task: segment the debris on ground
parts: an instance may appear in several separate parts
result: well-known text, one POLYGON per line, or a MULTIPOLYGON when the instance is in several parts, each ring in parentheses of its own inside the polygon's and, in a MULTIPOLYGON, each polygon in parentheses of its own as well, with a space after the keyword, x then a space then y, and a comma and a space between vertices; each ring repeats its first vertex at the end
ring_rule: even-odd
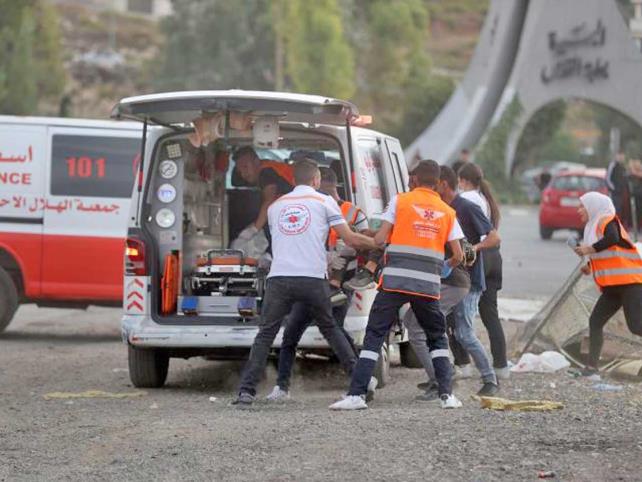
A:
POLYGON ((63 399, 88 398, 113 398, 117 399, 141 397, 147 395, 147 392, 143 391, 131 392, 116 393, 99 390, 89 390, 82 392, 52 392, 48 393, 43 396, 44 400, 63 399))
POLYGON ((538 478, 542 479, 547 478, 554 478, 556 477, 556 473, 553 471, 549 471, 551 470, 547 471, 540 471, 538 474, 538 478))
POLYGON ((617 385, 604 383, 597 383, 592 386, 592 388, 598 391, 607 392, 618 392, 623 390, 625 388, 621 385, 617 385))
POLYGON ((552 373, 564 368, 570 367, 570 363, 561 353, 554 351, 546 351, 540 354, 527 353, 523 354, 517 364, 509 369, 512 372, 519 372, 552 373))
POLYGON ((564 408, 563 403, 546 400, 529 400, 517 401, 496 397, 479 397, 481 404, 481 408, 504 411, 550 411, 564 408))
POLYGON ((209 398, 210 403, 211 402, 215 402, 217 401, 217 397, 211 396, 209 398))

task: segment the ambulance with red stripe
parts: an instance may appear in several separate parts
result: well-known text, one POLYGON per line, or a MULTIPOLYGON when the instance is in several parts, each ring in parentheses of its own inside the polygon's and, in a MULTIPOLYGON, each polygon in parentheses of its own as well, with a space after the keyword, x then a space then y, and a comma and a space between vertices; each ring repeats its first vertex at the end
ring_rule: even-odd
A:
POLYGON ((0 332, 8 325, 20 303, 35 302, 40 306, 85 307, 91 304, 118 305, 122 302, 123 248, 133 182, 139 160, 141 127, 138 123, 76 119, 0 116, 0 332))
MULTIPOLYGON (((268 241, 263 231, 250 228, 259 214, 263 193, 258 185, 248 184, 236 169, 235 153, 252 147, 264 166, 290 164, 302 156, 314 158, 319 164, 334 168, 339 180, 341 197, 362 208, 375 230, 387 202, 394 194, 407 190, 408 172, 399 140, 364 127, 367 121, 352 103, 327 97, 273 92, 232 90, 183 92, 147 95, 123 99, 114 109, 111 117, 142 122, 144 152, 131 203, 127 238, 122 337, 128 348, 130 378, 136 387, 161 387, 165 382, 171 357, 241 358, 246 356, 257 332, 269 259, 268 241)), ((375 289, 355 293, 343 325, 358 345, 362 342, 375 289)), ((329 347, 315 326, 307 329, 298 347, 306 353, 329 354, 329 347)), ((377 377, 384 382, 389 361, 385 346, 377 377)), ((279 334, 273 348, 278 349, 281 339, 279 334)))

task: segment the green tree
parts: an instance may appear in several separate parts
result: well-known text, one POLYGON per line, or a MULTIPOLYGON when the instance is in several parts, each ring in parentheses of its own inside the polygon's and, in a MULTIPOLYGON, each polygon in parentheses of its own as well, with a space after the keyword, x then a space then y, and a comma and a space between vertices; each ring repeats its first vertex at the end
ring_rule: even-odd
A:
POLYGON ((286 78, 292 90, 299 92, 320 94, 342 98, 351 98, 355 92, 353 51, 344 34, 341 10, 337 0, 319 0, 312 2, 305 0, 289 0, 284 3, 284 17, 286 21, 280 24, 287 26, 284 30, 285 50, 284 48, 286 78))
POLYGON ((52 7, 38 0, 24 0, 20 1, 0 0, 0 68, 0 112, 7 114, 38 114, 38 103, 57 98, 64 88, 64 74, 60 52, 60 40, 56 15, 52 7))
POLYGON ((270 2, 266 0, 245 0, 238 2, 214 2, 202 0, 173 0, 174 13, 165 19, 161 27, 166 36, 166 43, 161 53, 159 74, 156 81, 156 87, 161 90, 194 89, 223 89, 227 88, 270 89, 274 83, 274 32, 271 22, 270 2))
POLYGON ((425 2, 421 0, 343 0, 346 23, 351 26, 348 32, 349 38, 355 50, 357 91, 355 100, 363 112, 374 115, 375 127, 399 137, 404 144, 409 143, 429 125, 452 93, 453 85, 449 79, 432 75, 430 58, 427 53, 429 26, 429 17, 425 2))

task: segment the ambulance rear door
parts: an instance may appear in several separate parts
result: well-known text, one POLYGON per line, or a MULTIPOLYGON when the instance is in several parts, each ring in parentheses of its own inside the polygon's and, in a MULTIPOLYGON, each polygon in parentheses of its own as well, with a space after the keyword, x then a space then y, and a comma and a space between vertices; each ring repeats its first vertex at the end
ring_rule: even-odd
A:
POLYGON ((10 254, 20 266, 25 294, 29 297, 39 296, 40 288, 43 219, 44 213, 45 168, 47 155, 46 146, 46 126, 33 123, 27 123, 17 118, 8 117, 0 120, 0 248, 10 254))
POLYGON ((49 298, 69 300, 98 300, 121 301, 122 295, 124 240, 126 234, 130 200, 136 170, 139 162, 140 130, 51 126, 49 130, 50 165, 44 214, 43 247, 43 295, 49 298))

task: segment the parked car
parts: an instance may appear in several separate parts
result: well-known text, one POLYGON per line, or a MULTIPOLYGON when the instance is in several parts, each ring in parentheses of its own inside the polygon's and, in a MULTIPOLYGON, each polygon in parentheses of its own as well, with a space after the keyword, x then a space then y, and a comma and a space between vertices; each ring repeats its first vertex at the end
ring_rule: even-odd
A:
POLYGON ((520 186, 522 191, 524 192, 531 203, 538 203, 541 199, 541 193, 545 186, 542 186, 542 175, 546 173, 550 177, 565 171, 586 169, 585 165, 580 163, 561 161, 552 162, 546 161, 534 167, 524 170, 519 177, 520 186))
POLYGON ((550 239, 555 230, 566 229, 581 231, 583 227, 577 209, 580 204, 579 198, 585 193, 591 191, 597 191, 604 194, 608 194, 605 178, 606 174, 606 169, 585 169, 581 170, 571 170, 562 172, 554 176, 542 193, 539 217, 540 233, 541 239, 550 239))
MULTIPOLYGON (((143 131, 145 151, 138 183, 133 192, 126 250, 124 312, 121 335, 128 347, 130 379, 136 387, 161 387, 165 382, 170 358, 204 356, 210 359, 243 357, 247 355, 258 330, 266 272, 242 251, 229 249, 238 233, 256 218, 261 201, 259 189, 236 183, 234 155, 239 147, 254 146, 261 158, 276 163, 295 159, 297 152, 306 151, 323 165, 336 166, 343 197, 358 204, 368 216, 374 229, 390 197, 406 190, 409 176, 399 140, 385 134, 364 128, 356 107, 348 102, 319 96, 233 90, 165 93, 123 99, 114 109, 113 117, 140 120, 148 125, 143 131), (205 121, 217 123, 212 130, 219 138, 198 149, 191 142, 195 126, 205 121), (260 125, 271 122, 273 138, 267 147, 260 125), (203 158, 226 161, 216 162, 208 170, 203 158), (230 120, 236 118, 245 127, 238 130, 230 120)), ((353 298, 343 326, 359 346, 363 342, 369 312, 377 290, 373 288, 357 293, 353 298)), ((307 328, 299 344, 300 349, 309 353, 331 354, 317 327, 307 328)), ((375 372, 380 383, 385 382, 389 361, 385 344, 375 372)), ((280 348, 281 335, 275 339, 274 349, 280 348)))
POLYGON ((61 118, 0 116, 0 333, 7 327, 20 303, 35 303, 39 306, 51 306, 85 308, 89 305, 106 305, 117 306, 122 303, 123 261, 123 247, 126 234, 131 192, 139 156, 141 126, 137 123, 61 118))

